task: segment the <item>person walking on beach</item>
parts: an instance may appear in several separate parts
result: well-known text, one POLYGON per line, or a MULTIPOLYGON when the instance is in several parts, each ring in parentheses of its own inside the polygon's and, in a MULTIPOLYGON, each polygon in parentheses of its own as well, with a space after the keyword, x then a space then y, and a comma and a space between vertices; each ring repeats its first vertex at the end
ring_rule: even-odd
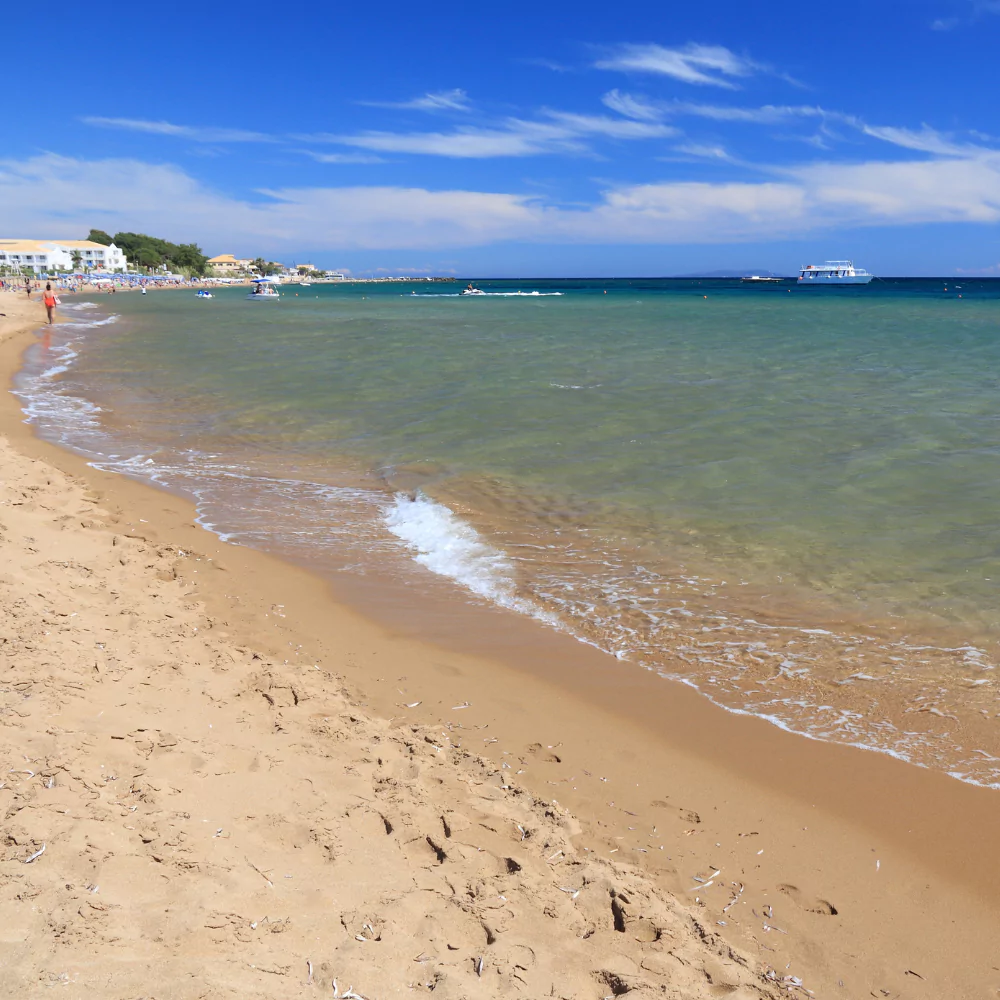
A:
POLYGON ((53 323, 54 310, 57 303, 56 296, 52 290, 51 283, 47 283, 45 289, 43 300, 47 313, 49 326, 53 323))

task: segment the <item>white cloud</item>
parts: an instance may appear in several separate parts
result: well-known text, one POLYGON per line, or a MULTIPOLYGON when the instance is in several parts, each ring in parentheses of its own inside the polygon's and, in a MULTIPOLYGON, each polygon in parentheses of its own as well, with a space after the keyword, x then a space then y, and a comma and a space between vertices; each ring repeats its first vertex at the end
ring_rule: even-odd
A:
POLYGON ((367 106, 401 109, 409 109, 427 111, 471 111, 471 104, 467 94, 464 90, 456 88, 451 90, 435 92, 430 92, 420 97, 404 102, 382 102, 366 101, 358 102, 367 106))
POLYGON ((733 163, 737 162, 723 146, 699 143, 687 142, 673 147, 675 151, 694 157, 733 163))
MULTIPOLYGON (((823 129, 828 124, 849 126, 867 136, 907 149, 939 156, 964 158, 990 152, 989 148, 971 143, 959 142, 925 124, 919 130, 902 127, 870 125, 857 116, 810 105, 768 105, 753 107, 708 104, 675 100, 653 105, 614 89, 601 99, 606 105, 627 115, 634 106, 639 111, 631 117, 699 117, 716 121, 755 124, 776 124, 796 120, 820 120, 823 129)), ((969 132, 983 142, 993 140, 981 133, 969 132)), ((826 131, 825 138, 832 138, 834 133, 826 131)), ((821 149, 827 145, 820 141, 821 149)))
POLYGON ((707 118, 711 120, 765 124, 772 124, 799 118, 830 118, 843 121, 849 117, 814 106, 798 106, 766 105, 758 107, 719 106, 692 102, 674 101, 663 107, 670 113, 681 116, 690 116, 707 118))
POLYGON ((779 173, 770 181, 714 183, 684 181, 617 186, 604 192, 589 206, 564 207, 516 193, 373 186, 286 188, 260 192, 255 199, 234 198, 209 189, 177 167, 130 160, 85 161, 48 154, 30 160, 0 162, 0 214, 10 232, 42 238, 86 233, 91 226, 152 232, 172 240, 196 240, 212 252, 294 252, 306 246, 318 249, 435 249, 518 241, 553 244, 714 243, 796 237, 815 231, 850 226, 949 222, 1000 223, 1000 155, 909 162, 815 163, 779 173))
POLYGON ((322 153, 311 150, 303 150, 305 154, 317 162, 327 164, 376 164, 386 162, 382 157, 371 155, 352 153, 322 153))
POLYGON ((613 89, 602 96, 602 103, 613 111, 630 118, 641 120, 655 121, 663 118, 663 111, 659 106, 647 101, 643 98, 620 92, 618 89, 613 89))
POLYGON ((986 151, 981 147, 970 144, 956 143, 941 133, 924 124, 919 131, 900 127, 859 125, 865 134, 903 148, 943 156, 952 156, 965 157, 986 151))
POLYGON ((573 67, 545 58, 526 58, 519 60, 526 65, 535 66, 550 70, 554 72, 563 73, 569 73, 574 71, 573 67))
POLYGON ((957 27, 972 24, 982 15, 1000 13, 1000 0, 972 0, 971 4, 964 16, 952 16, 935 19, 930 25, 931 29, 937 31, 949 31, 957 27))
POLYGON ((48 154, 22 161, 0 161, 0 216, 11 233, 67 238, 95 226, 113 232, 120 230, 147 231, 172 240, 196 241, 217 253, 232 246, 250 252, 256 247, 274 252, 314 248, 410 248, 477 245, 524 236, 538 225, 545 211, 520 195, 466 191, 430 191, 418 188, 364 187, 289 188, 260 192, 256 200, 230 197, 206 187, 176 166, 151 164, 132 159, 84 160, 48 154))
POLYGON ((1000 276, 1000 261, 996 264, 978 268, 956 268, 956 273, 972 276, 980 276, 985 277, 1000 276))
POLYGON ((683 82, 700 85, 709 85, 736 90, 736 84, 726 77, 746 77, 765 68, 750 59, 736 54, 724 47, 690 43, 682 48, 669 48, 656 44, 625 44, 615 47, 609 55, 594 64, 599 69, 670 76, 683 82))
POLYGON ((557 152, 585 152, 586 148, 581 142, 576 142, 567 130, 535 123, 519 122, 507 128, 486 128, 468 127, 449 132, 420 132, 402 133, 371 131, 355 135, 319 135, 301 138, 328 142, 381 152, 391 152, 439 156, 451 158, 478 159, 501 157, 522 157, 557 152))
POLYGON ((567 137, 590 135, 602 135, 608 137, 622 139, 638 139, 667 137, 677 134, 677 129, 662 124, 596 115, 587 115, 550 110, 546 110, 544 114, 564 129, 567 137))
POLYGON ((332 143, 381 152, 394 152, 471 159, 502 157, 522 157, 549 154, 587 154, 589 149, 583 140, 589 136, 631 140, 668 137, 676 134, 677 130, 663 124, 597 115, 588 115, 552 110, 544 110, 545 122, 510 118, 492 127, 464 126, 449 132, 401 132, 370 131, 354 135, 321 134, 298 137, 308 141, 332 143))
POLYGON ((566 214, 561 221, 561 231, 575 240, 614 243, 707 243, 739 241, 788 234, 802 228, 806 212, 807 196, 801 188, 791 183, 734 183, 673 182, 628 186, 606 192, 601 203, 585 211, 566 214))
POLYGON ((852 224, 908 224, 926 222, 957 222, 990 223, 1000 222, 1000 154, 966 159, 946 159, 910 162, 871 162, 854 164, 820 163, 805 166, 786 172, 811 192, 816 205, 817 218, 852 224))
POLYGON ((98 127, 115 129, 182 138, 198 142, 220 143, 233 142, 271 142, 276 141, 272 136, 262 133, 237 129, 212 127, 185 126, 163 121, 156 121, 88 116, 80 119, 86 124, 98 127))

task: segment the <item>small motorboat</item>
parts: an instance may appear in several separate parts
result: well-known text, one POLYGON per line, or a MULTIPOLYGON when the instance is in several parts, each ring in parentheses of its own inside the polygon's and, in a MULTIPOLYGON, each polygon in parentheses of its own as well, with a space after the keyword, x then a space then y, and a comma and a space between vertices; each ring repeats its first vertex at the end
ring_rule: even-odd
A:
POLYGON ((209 291, 203 289, 196 292, 196 297, 203 299, 211 299, 215 296, 209 291))
POLYGON ((270 279, 266 278, 257 278, 252 281, 253 287, 253 291, 247 294, 247 299, 257 301, 276 301, 280 299, 278 291, 274 288, 270 279))
POLYGON ((475 287, 471 282, 466 288, 461 291, 460 295, 485 295, 486 293, 482 290, 475 287))

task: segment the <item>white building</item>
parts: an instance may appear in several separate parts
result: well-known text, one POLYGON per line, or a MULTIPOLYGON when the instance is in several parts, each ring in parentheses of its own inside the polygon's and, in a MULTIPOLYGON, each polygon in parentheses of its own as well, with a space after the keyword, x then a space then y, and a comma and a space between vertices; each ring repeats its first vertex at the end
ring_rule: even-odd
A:
POLYGON ((124 252, 112 244, 108 246, 86 240, 44 240, 0 239, 0 272, 20 272, 29 267, 35 274, 51 273, 58 271, 91 271, 108 272, 127 271, 127 263, 124 252))

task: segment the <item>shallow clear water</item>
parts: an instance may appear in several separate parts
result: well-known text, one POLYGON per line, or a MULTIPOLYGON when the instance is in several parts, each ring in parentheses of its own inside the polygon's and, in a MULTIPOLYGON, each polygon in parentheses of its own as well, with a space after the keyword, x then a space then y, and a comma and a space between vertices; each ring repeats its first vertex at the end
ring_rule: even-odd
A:
POLYGON ((693 684, 730 709, 752 711, 805 734, 867 745, 988 784, 1000 782, 995 660, 1000 576, 1000 285, 989 282, 894 282, 858 288, 804 289, 713 281, 553 282, 481 282, 487 291, 563 293, 458 297, 456 285, 315 286, 284 292, 280 303, 247 303, 242 290, 225 290, 208 302, 177 291, 67 304, 72 321, 29 360, 22 388, 42 431, 115 466, 198 495, 204 521, 237 538, 359 570, 373 557, 404 574, 418 565, 459 582, 470 594, 538 616, 628 660, 693 684), (113 311, 118 321, 93 325, 113 311))

